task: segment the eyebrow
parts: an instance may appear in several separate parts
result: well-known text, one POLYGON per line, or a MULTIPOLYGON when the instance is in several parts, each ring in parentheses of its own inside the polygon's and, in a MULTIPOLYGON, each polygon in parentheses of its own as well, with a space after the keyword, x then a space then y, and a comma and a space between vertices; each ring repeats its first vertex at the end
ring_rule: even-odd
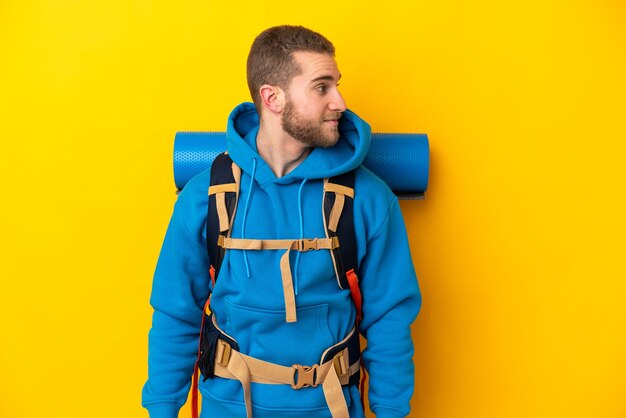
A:
MULTIPOLYGON (((334 81, 334 77, 333 77, 330 75, 324 75, 311 80, 311 83, 314 83, 320 81, 334 81)), ((338 82, 341 78, 341 74, 340 74, 337 80, 338 82)))

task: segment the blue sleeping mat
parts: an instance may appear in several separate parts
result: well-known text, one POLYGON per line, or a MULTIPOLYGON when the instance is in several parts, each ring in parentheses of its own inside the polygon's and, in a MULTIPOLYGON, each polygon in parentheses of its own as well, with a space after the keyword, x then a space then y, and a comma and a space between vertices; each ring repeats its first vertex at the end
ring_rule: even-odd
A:
MULTIPOLYGON (((400 199, 416 199, 423 198, 428 182, 429 156, 429 147, 427 135, 418 134, 373 133, 370 148, 363 165, 382 178, 400 199)), ((174 152, 174 177, 176 186, 180 191, 192 177, 210 166, 215 157, 226 150, 226 132, 178 132, 175 137, 174 152)))

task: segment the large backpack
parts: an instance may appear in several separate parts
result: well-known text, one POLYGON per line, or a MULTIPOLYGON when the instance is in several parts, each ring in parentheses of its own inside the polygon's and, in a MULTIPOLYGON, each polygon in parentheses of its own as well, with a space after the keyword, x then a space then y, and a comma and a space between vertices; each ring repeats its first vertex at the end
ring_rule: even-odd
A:
MULTIPOLYGON (((207 248, 210 264, 210 275, 214 287, 218 278, 226 249, 231 248, 243 248, 251 242, 263 242, 263 248, 288 249, 285 255, 288 260, 290 250, 305 251, 316 249, 328 249, 331 255, 339 289, 348 289, 357 312, 356 325, 357 332, 359 323, 362 318, 362 306, 361 294, 358 282, 358 265, 356 241, 353 216, 353 207, 355 176, 354 170, 324 180, 323 213, 322 213, 326 234, 325 238, 294 240, 238 240, 230 237, 237 206, 240 186, 241 169, 235 164, 227 153, 222 153, 216 157, 211 166, 211 172, 206 230, 207 248)), ((203 317, 198 359, 194 368, 192 399, 192 417, 198 417, 197 389, 199 370, 202 366, 212 369, 212 363, 215 353, 203 353, 202 346, 207 337, 206 320, 210 314, 210 299, 206 301, 203 317)), ((287 322, 295 321, 295 302, 288 303, 289 292, 285 292, 287 322)), ((283 270, 283 275, 291 275, 289 266, 283 270)), ((364 372, 360 383, 362 393, 365 380, 364 372)), ((356 338, 356 346, 350 349, 358 351, 358 338, 356 338)), ((359 375, 354 375, 355 381, 359 382, 359 375)))

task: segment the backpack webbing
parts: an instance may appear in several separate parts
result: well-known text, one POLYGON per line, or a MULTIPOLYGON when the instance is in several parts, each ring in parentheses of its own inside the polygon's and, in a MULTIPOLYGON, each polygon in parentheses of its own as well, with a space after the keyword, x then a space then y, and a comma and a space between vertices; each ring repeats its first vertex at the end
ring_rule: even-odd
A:
MULTIPOLYGON (((352 191, 352 195, 346 192, 345 197, 340 197, 343 201, 343 208, 337 224, 336 230, 331 230, 330 219, 338 194, 342 194, 331 187, 329 191, 325 186, 324 197, 324 223, 328 238, 338 237, 339 246, 331 251, 334 266, 338 282, 339 288, 355 290, 348 280, 349 272, 357 273, 357 252, 353 216, 353 195, 355 176, 354 170, 348 172, 328 179, 326 183, 339 185, 340 192, 342 187, 352 191)), ((219 235, 230 236, 233 221, 237 205, 239 185, 232 170, 239 170, 227 153, 222 153, 212 162, 210 184, 211 188, 223 185, 237 185, 227 191, 223 191, 228 218, 230 222, 227 229, 220 223, 217 208, 220 197, 217 193, 209 193, 208 215, 206 227, 207 249, 211 266, 213 280, 217 280, 226 249, 218 244, 219 235)), ((356 310, 360 310, 359 305, 356 310)))

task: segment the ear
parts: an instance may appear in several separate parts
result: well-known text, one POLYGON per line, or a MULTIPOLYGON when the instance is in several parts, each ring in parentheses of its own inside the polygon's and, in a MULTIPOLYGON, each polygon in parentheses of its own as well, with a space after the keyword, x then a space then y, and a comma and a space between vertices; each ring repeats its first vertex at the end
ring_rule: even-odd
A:
POLYGON ((285 95, 283 90, 279 87, 266 84, 261 86, 259 91, 264 107, 272 112, 278 113, 282 112, 283 107, 285 102, 285 95))

